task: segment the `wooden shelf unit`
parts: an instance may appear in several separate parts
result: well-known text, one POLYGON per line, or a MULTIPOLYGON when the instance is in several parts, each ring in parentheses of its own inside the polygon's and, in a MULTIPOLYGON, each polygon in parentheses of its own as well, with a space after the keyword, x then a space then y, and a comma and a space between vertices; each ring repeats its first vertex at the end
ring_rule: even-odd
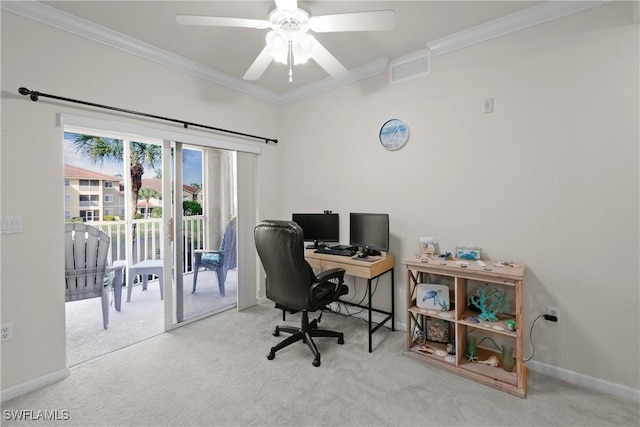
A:
MULTIPOLYGON (((483 260, 486 266, 481 266, 472 261, 464 261, 468 264, 463 267, 459 260, 430 260, 425 263, 415 258, 403 259, 407 274, 407 354, 439 367, 495 388, 524 398, 526 394, 527 368, 523 361, 524 351, 524 325, 522 288, 525 268, 523 265, 498 267, 490 260, 483 260), (466 337, 469 330, 473 330, 474 334, 496 339, 512 347, 515 363, 512 373, 505 371, 501 365, 494 367, 469 361, 465 355, 466 337), (505 290, 514 300, 509 302, 512 313, 500 314, 498 322, 486 322, 474 323, 466 319, 476 317, 479 313, 469 306, 470 290, 469 281, 505 290), (416 291, 418 283, 430 283, 426 278, 427 274, 435 276, 437 282, 449 283, 451 308, 447 311, 421 308, 416 305, 416 291), (450 341, 455 343, 455 355, 447 355, 447 344, 428 341, 424 343, 433 349, 433 353, 420 351, 422 343, 415 339, 415 328, 422 328, 427 319, 438 319, 449 322, 450 341), (509 331, 506 323, 510 318, 516 321, 516 331, 509 331)), ((497 349, 480 346, 478 350, 478 360, 485 360, 493 354, 501 361, 501 354, 497 349)))

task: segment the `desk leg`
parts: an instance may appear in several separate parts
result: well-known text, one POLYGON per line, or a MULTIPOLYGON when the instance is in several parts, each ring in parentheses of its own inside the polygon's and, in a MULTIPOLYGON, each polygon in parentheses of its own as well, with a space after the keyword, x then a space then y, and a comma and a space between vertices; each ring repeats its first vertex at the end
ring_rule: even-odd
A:
POLYGON ((371 283, 371 279, 367 279, 368 304, 368 330, 369 338, 368 336, 369 353, 372 353, 372 304, 371 283))
POLYGON ((391 318, 392 324, 391 322, 392 328, 391 326, 392 331, 395 331, 395 302, 394 275, 394 269, 391 269, 391 318))

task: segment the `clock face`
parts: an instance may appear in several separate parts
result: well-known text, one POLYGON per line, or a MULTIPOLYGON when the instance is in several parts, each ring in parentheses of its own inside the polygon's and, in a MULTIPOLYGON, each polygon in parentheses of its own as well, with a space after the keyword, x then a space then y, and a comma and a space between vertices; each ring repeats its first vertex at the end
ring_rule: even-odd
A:
POLYGON ((384 148, 391 151, 400 149, 406 144, 409 138, 409 128, 405 122, 399 119, 392 119, 384 123, 379 132, 379 139, 384 148))

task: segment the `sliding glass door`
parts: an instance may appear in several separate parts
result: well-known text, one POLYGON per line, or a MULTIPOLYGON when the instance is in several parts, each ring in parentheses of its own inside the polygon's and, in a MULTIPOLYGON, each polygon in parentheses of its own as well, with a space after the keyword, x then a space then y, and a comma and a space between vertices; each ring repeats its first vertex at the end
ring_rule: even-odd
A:
POLYGON ((173 256, 174 293, 173 300, 174 311, 171 316, 174 325, 207 316, 237 306, 238 284, 237 237, 236 153, 232 151, 173 142, 171 146, 171 176, 165 178, 173 196, 172 219, 170 225, 174 231, 172 238, 173 256))
MULTIPOLYGON (((65 113, 61 117, 66 133, 81 136, 89 143, 106 142, 120 148, 104 152, 116 154, 119 170, 101 170, 99 176, 85 176, 87 171, 77 177, 65 167, 65 221, 90 221, 108 234, 112 244, 111 263, 126 266, 126 277, 122 295, 122 309, 119 313, 111 306, 109 329, 105 330, 92 305, 85 314, 74 316, 67 313, 68 320, 83 318, 77 324, 93 322, 106 343, 100 344, 101 355, 192 321, 234 307, 241 311, 257 303, 257 268, 253 238, 256 209, 255 205, 257 156, 262 151, 256 145, 202 137, 180 132, 65 113), (151 153, 153 157, 143 162, 144 175, 135 187, 137 177, 131 172, 139 167, 133 161, 138 151, 151 153), (145 274, 143 269, 151 261, 154 274, 145 274), (160 282, 157 272, 162 276, 163 300, 160 294, 160 282), (134 341, 126 341, 129 332, 135 332, 134 341), (138 188, 138 196, 134 196, 134 188, 138 188)), ((67 345, 70 352, 76 343, 95 347, 95 336, 81 331, 76 334, 80 339, 68 339, 67 345)), ((72 149, 64 163, 71 163, 75 153, 72 149)), ((94 355, 86 357, 79 351, 78 363, 94 355)))

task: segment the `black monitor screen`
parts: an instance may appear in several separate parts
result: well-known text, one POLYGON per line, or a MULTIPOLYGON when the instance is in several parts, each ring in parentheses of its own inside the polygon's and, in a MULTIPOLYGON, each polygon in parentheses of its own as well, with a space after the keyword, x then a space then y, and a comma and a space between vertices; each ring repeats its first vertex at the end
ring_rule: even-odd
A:
POLYGON ((299 213, 294 213, 292 216, 292 220, 298 224, 303 229, 303 236, 305 241, 313 241, 315 244, 327 242, 339 242, 339 214, 329 213, 326 214, 322 213, 315 214, 299 213))
POLYGON ((367 213, 350 213, 350 245, 364 248, 366 252, 374 253, 377 251, 388 252, 389 248, 389 214, 367 213))

